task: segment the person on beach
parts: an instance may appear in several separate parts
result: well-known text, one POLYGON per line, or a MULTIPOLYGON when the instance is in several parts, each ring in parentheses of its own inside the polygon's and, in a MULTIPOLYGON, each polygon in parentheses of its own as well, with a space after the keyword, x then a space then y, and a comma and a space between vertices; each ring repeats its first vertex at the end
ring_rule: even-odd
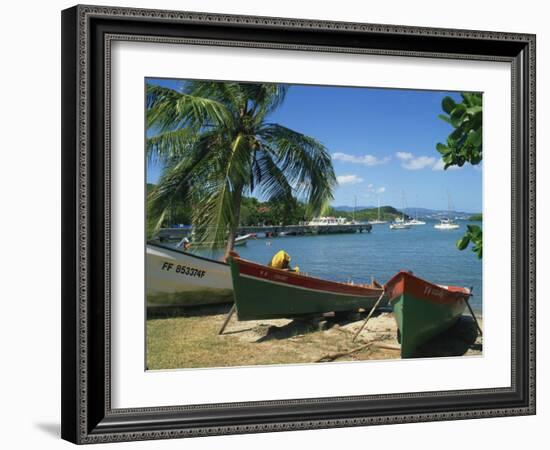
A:
POLYGON ((276 253, 268 264, 268 266, 278 269, 296 272, 299 272, 299 267, 290 268, 290 262, 291 258, 289 254, 283 250, 276 253))

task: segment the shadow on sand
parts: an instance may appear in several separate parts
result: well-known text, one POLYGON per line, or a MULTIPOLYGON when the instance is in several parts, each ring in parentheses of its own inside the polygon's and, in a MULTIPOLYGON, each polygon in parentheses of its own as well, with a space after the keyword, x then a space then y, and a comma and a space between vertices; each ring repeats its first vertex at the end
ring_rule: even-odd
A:
POLYGON ((482 351, 482 344, 476 342, 478 335, 478 331, 474 320, 471 316, 463 315, 454 326, 445 331, 424 344, 418 349, 414 357, 420 358, 425 357, 435 357, 462 356, 470 349, 482 351))
MULTIPOLYGON (((414 357, 420 358, 435 357, 462 356, 470 350, 482 351, 482 344, 477 342, 478 332, 475 322, 471 316, 464 315, 449 329, 435 337, 421 346, 414 357)), ((256 342, 264 342, 272 340, 281 340, 319 331, 325 331, 338 324, 340 326, 359 321, 366 317, 366 313, 347 315, 338 315, 334 317, 322 318, 305 318, 295 319, 283 326, 267 325, 257 325, 253 330, 259 337, 256 342)), ((374 313, 372 316, 373 320, 382 313, 387 311, 383 309, 374 313)))
MULTIPOLYGON (((263 342, 271 340, 280 340, 295 337, 293 336, 302 335, 319 331, 324 331, 328 330, 336 325, 342 326, 354 322, 362 320, 368 315, 368 312, 346 312, 342 313, 338 313, 333 316, 325 317, 307 317, 295 318, 290 322, 282 326, 265 325, 255 328, 256 333, 262 336, 255 342, 263 342)), ((372 314, 372 319, 389 310, 384 308, 380 308, 372 314)))
POLYGON ((233 303, 224 303, 222 304, 218 304, 195 306, 188 306, 184 307, 178 306, 147 306, 147 319, 162 319, 184 317, 211 316, 224 314, 228 313, 233 303))

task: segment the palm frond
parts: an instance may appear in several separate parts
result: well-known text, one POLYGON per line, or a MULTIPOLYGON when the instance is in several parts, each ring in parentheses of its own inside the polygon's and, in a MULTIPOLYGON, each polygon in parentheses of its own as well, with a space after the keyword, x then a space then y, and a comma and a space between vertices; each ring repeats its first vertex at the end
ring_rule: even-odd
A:
POLYGON ((168 131, 146 139, 146 150, 149 161, 154 162, 162 162, 166 163, 170 159, 184 157, 186 153, 190 152, 200 136, 193 130, 189 128, 181 128, 172 131, 168 131))
MULTIPOLYGON (((222 138, 216 132, 204 133, 190 148, 188 152, 180 157, 169 159, 166 164, 159 182, 147 198, 147 213, 152 217, 166 217, 171 208, 176 204, 186 203, 190 204, 197 201, 200 197, 199 189, 202 185, 201 178, 211 170, 215 168, 216 149, 222 144, 222 138)), ((153 231, 158 231, 163 221, 159 219, 153 231)))
POLYGON ((283 200, 292 201, 292 194, 293 190, 284 173, 273 160, 272 152, 267 149, 257 152, 254 162, 255 171, 253 175, 254 181, 254 185, 258 194, 270 201, 283 200))
POLYGON ((233 116, 237 116, 242 108, 246 104, 246 100, 241 89, 241 83, 231 82, 222 83, 213 81, 190 81, 185 84, 184 92, 189 95, 196 97, 202 97, 211 99, 223 104, 231 113, 233 116))
POLYGON ((251 169, 251 161, 250 138, 245 135, 239 134, 227 145, 223 145, 210 161, 208 166, 202 166, 205 170, 196 172, 199 181, 195 187, 201 186, 201 201, 194 211, 194 224, 197 230, 196 235, 197 241, 209 246, 221 246, 227 237, 227 231, 238 220, 234 213, 234 197, 236 192, 241 192, 247 182, 251 169), (229 153, 224 149, 229 148, 229 153))
POLYGON ((314 214, 321 212, 333 197, 333 191, 337 183, 330 155, 325 147, 315 139, 297 132, 278 124, 267 124, 261 130, 259 134, 267 149, 269 149, 276 164, 285 175, 290 185, 292 185, 297 196, 304 196, 314 214))
POLYGON ((261 124, 267 115, 277 109, 283 102, 287 94, 289 87, 288 85, 271 83, 244 83, 242 88, 246 93, 246 95, 253 108, 253 114, 256 120, 257 124, 261 124))
POLYGON ((147 126, 156 130, 161 133, 187 127, 197 130, 210 126, 224 127, 231 122, 231 114, 224 104, 220 102, 209 98, 190 95, 185 93, 181 93, 167 88, 151 85, 147 85, 147 126))

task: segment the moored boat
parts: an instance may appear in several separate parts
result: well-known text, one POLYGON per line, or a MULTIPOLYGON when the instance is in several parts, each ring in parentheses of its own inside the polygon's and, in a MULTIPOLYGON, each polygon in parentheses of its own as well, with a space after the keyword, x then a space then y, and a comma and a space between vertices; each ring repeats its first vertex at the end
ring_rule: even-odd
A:
POLYGON ((189 306, 220 303, 227 303, 233 301, 231 276, 229 266, 225 263, 200 256, 160 244, 148 243, 146 250, 146 280, 147 306, 189 306))
POLYGON ((442 230, 452 230, 460 228, 459 224, 455 223, 451 217, 451 212, 453 209, 451 197, 449 192, 447 192, 448 200, 448 216, 449 217, 440 219, 440 223, 435 225, 434 226, 435 229, 442 230))
POLYGON ((439 224, 435 224, 434 227, 435 229, 444 230, 452 230, 460 228, 460 225, 456 223, 451 219, 450 218, 446 218, 444 219, 440 219, 440 223, 439 224))
POLYGON ((399 222, 401 223, 391 223, 389 226, 390 229, 395 230, 406 229, 410 229, 411 227, 411 225, 407 223, 399 222))
POLYGON ((409 229, 412 227, 409 223, 405 221, 405 215, 404 211, 405 206, 404 199, 404 195, 402 192, 402 201, 403 203, 402 214, 401 218, 397 217, 394 220, 389 226, 390 229, 395 230, 409 229))
POLYGON ((401 358, 413 358, 418 347, 450 327, 459 319, 465 309, 467 299, 471 296, 469 288, 438 285, 424 280, 408 272, 400 271, 389 280, 385 286, 387 297, 394 310, 394 314, 401 336, 401 358))
MULTIPOLYGON (((412 226, 415 226, 426 225, 426 222, 418 219, 418 206, 415 211, 415 218, 407 221, 406 223, 412 226)), ((418 195, 417 197, 417 205, 418 203, 418 195)))
POLYGON ((378 212, 377 219, 373 220, 369 220, 368 223, 372 225, 384 224, 389 223, 385 220, 382 220, 381 217, 380 198, 380 196, 378 196, 378 212))
POLYGON ((247 241, 250 239, 255 237, 255 235, 251 233, 236 237, 234 242, 234 246, 241 246, 246 245, 247 241))
POLYGON ((416 219, 409 220, 411 221, 405 222, 409 225, 414 226, 424 225, 427 223, 424 221, 422 221, 415 218, 416 219))
POLYGON ((362 308, 367 310, 372 308, 383 292, 383 287, 379 285, 365 285, 341 283, 312 277, 298 273, 274 268, 242 259, 234 254, 228 258, 233 282, 233 290, 237 313, 239 320, 252 320, 282 318, 313 314, 320 314, 328 312, 353 311, 362 308))

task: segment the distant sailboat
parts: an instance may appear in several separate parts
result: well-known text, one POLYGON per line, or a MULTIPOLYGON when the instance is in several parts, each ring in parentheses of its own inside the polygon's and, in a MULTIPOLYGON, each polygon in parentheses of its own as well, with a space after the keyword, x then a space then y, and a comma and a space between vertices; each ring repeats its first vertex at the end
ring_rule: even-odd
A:
POLYGON ((378 215, 377 220, 373 220, 368 222, 371 224, 386 224, 387 222, 388 221, 381 220, 381 216, 380 201, 380 196, 378 196, 378 215))
POLYGON ((415 212, 415 218, 407 222, 410 225, 416 226, 420 225, 424 225, 427 223, 418 219, 418 197, 417 200, 417 204, 415 212))
POLYGON ((356 219, 356 215, 355 217, 357 205, 357 198, 355 194, 354 196, 354 205, 353 209, 352 218, 351 224, 357 224, 356 219))
POLYGON ((435 225, 434 226, 435 229, 442 230, 452 230, 460 228, 460 225, 454 222, 452 218, 450 217, 452 208, 452 202, 451 198, 450 193, 447 192, 448 200, 448 217, 446 218, 440 219, 440 223, 435 225))
POLYGON ((401 218, 397 217, 394 222, 389 225, 389 228, 393 230, 409 229, 412 226, 407 222, 405 221, 404 206, 404 195, 402 192, 402 214, 401 218))
POLYGON ((451 230, 460 228, 460 224, 454 223, 452 219, 448 218, 443 218, 445 219, 440 219, 440 223, 435 225, 434 224, 434 228, 441 230, 451 230))

